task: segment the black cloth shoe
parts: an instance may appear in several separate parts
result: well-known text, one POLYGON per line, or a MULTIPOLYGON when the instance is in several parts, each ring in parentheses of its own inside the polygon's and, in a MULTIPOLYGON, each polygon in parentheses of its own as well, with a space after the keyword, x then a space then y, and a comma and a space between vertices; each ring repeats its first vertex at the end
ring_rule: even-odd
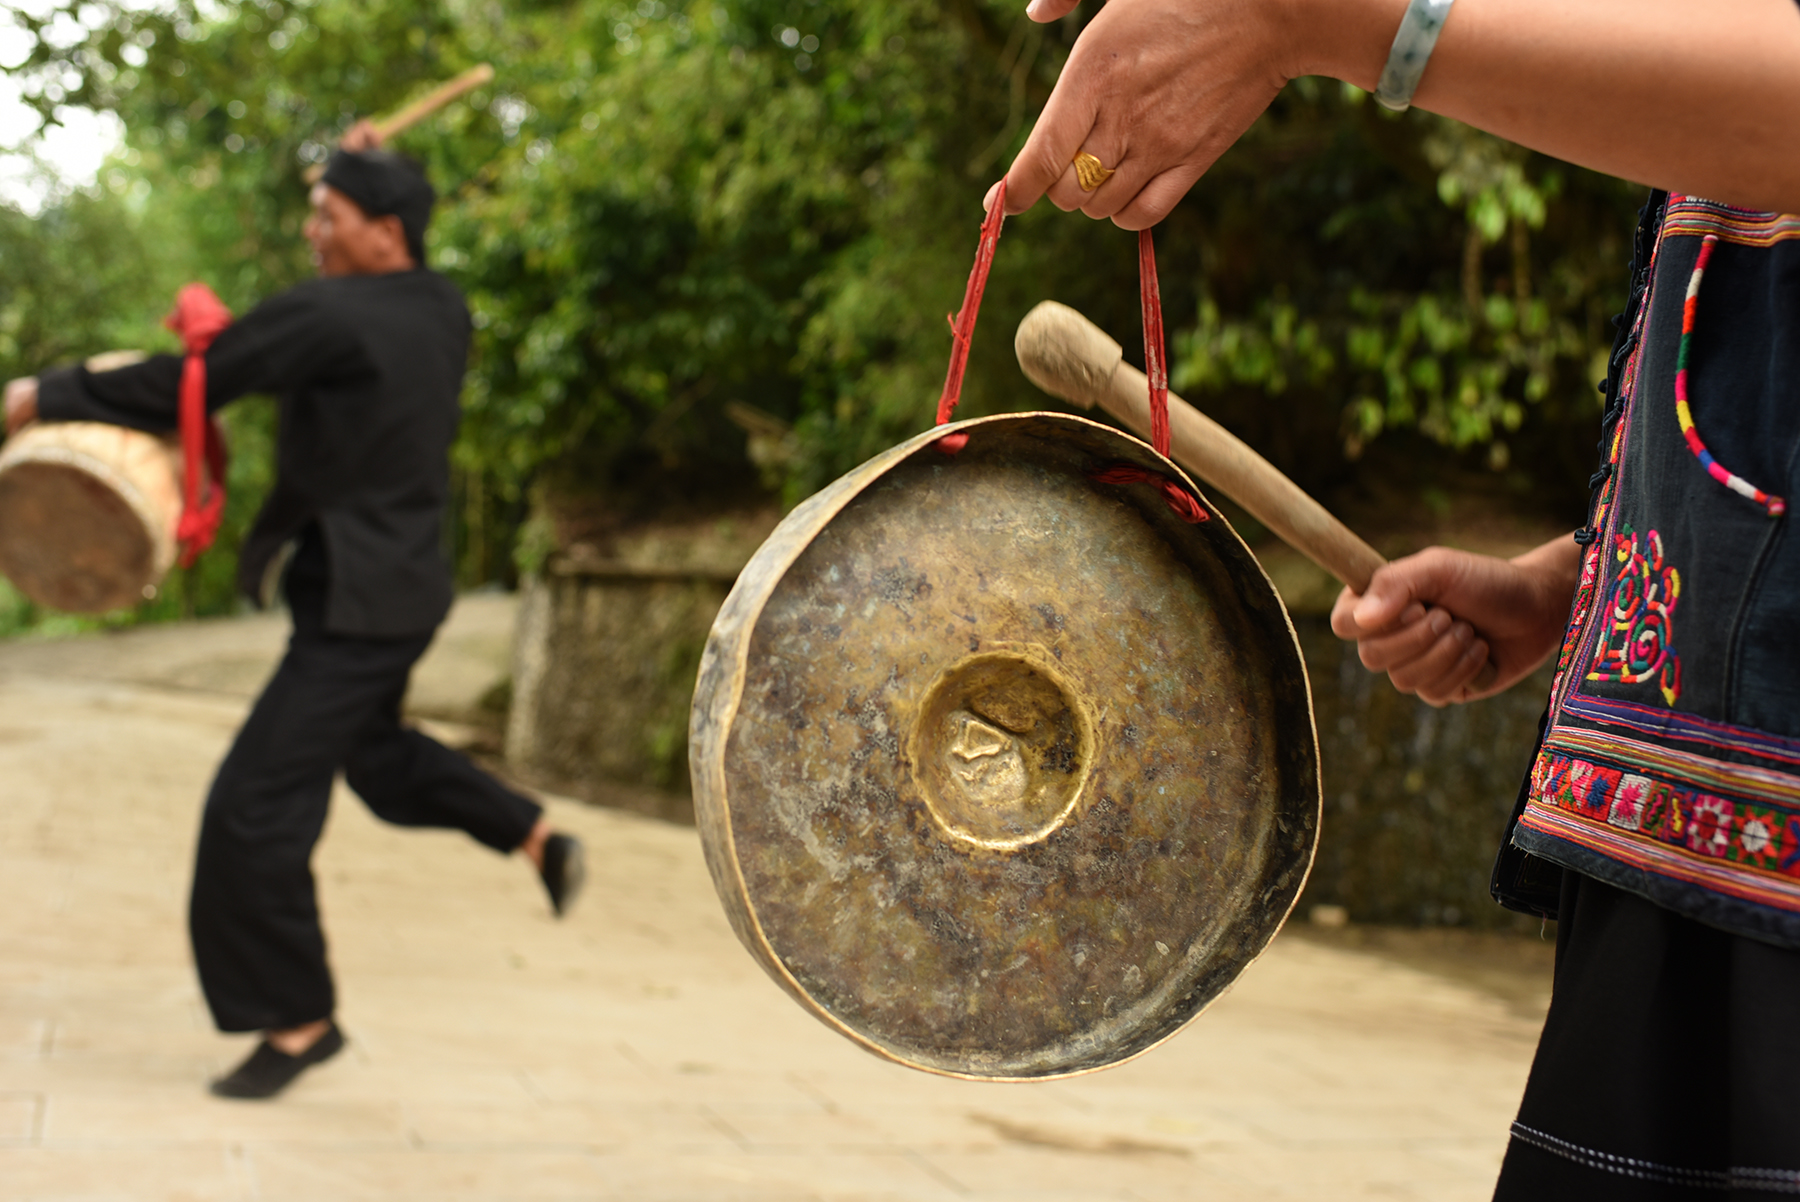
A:
POLYGON ((585 872, 583 845, 573 836, 562 833, 551 833, 545 841, 541 876, 550 898, 554 913, 559 917, 566 913, 584 884, 585 872))
POLYGON ((346 1041, 333 1021, 312 1046, 298 1055, 290 1055, 277 1049, 265 1039, 244 1062, 229 1074, 212 1082, 209 1090, 214 1096, 242 1099, 266 1099, 274 1096, 284 1089, 305 1069, 328 1059, 343 1049, 346 1041))

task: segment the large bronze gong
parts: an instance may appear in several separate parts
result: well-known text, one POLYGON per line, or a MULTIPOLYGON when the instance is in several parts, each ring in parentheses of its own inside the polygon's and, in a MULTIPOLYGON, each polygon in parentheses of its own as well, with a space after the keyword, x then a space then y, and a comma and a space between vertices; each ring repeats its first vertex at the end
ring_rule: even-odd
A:
POLYGON ((877 1054, 930 1072, 990 1079, 1043 1078, 1094 1070, 1144 1052, 1194 1018, 1268 944, 1293 904, 1312 861, 1321 800, 1308 685, 1290 621, 1267 577, 1224 519, 1185 523, 1153 483, 1100 484, 1092 473, 1124 462, 1167 476, 1200 495, 1179 469, 1133 437, 1076 416, 1038 413, 970 420, 927 432, 873 459, 794 509, 746 568, 716 620, 700 671, 690 731, 697 816, 711 873, 739 936, 771 976, 819 1018, 877 1054), (959 454, 934 445, 946 431, 970 436, 959 454))

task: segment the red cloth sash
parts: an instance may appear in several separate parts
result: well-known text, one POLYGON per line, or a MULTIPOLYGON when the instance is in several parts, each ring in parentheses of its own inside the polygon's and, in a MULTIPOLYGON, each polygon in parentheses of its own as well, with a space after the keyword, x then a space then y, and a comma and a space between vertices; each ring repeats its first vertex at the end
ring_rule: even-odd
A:
POLYGON ((199 555, 212 544, 223 517, 228 456, 218 424, 206 413, 206 371, 204 355, 218 334, 231 324, 232 314, 206 284, 190 283, 179 291, 174 309, 165 320, 165 325, 182 338, 186 354, 180 385, 179 424, 184 461, 183 508, 177 531, 181 567, 191 567, 199 555))

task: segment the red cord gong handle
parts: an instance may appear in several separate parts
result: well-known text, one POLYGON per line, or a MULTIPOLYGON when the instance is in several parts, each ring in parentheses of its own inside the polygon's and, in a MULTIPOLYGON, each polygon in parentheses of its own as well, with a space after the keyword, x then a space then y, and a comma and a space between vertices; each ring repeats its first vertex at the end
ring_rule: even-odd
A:
MULTIPOLYGON (((1235 501, 1295 549, 1357 592, 1365 591, 1375 570, 1386 562, 1383 557, 1253 449, 1172 392, 1168 397, 1172 459, 1235 501)), ((1121 346, 1076 310, 1049 300, 1038 305, 1020 322, 1014 345, 1023 373, 1044 390, 1086 408, 1098 406, 1145 437, 1151 428, 1146 375, 1123 361, 1121 346)))

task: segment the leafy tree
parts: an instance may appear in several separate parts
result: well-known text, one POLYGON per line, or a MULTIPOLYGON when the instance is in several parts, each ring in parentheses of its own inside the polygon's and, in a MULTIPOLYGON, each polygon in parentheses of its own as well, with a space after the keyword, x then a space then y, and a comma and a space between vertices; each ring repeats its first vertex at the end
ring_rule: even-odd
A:
MULTIPOLYGON (((384 110, 478 60, 497 64, 498 81, 401 140, 428 162, 446 198, 430 242, 434 263, 468 292, 478 329, 457 464, 459 553, 468 580, 504 574, 504 551, 533 482, 610 494, 622 508, 773 486, 793 500, 930 419, 949 345, 943 315, 957 304, 973 253, 983 191, 1015 153, 1080 29, 1080 17, 1040 28, 1002 0, 572 0, 519 4, 246 0, 145 11, 89 0, 42 20, 15 15, 39 36, 32 56, 13 70, 50 121, 65 104, 111 109, 124 117, 129 149, 117 169, 187 249, 183 265, 240 306, 303 275, 304 173, 355 115, 384 110)), ((1157 231, 1176 383, 1314 489, 1381 476, 1416 489, 1435 446, 1574 509, 1598 410, 1592 386, 1618 301, 1634 191, 1420 112, 1392 116, 1335 82, 1298 80, 1157 231)), ((967 413, 1044 406, 1013 363, 1010 330, 1029 305, 1050 296, 1081 307, 1134 351, 1138 323, 1133 239, 1119 230, 1042 206, 1006 225, 964 390, 967 413)))

